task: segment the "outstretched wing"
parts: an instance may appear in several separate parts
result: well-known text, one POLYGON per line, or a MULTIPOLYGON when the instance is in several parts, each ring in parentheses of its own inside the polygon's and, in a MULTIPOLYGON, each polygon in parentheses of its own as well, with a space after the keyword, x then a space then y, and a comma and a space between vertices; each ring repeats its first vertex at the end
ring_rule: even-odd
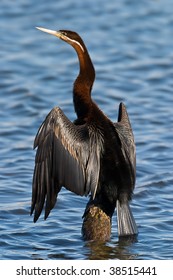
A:
POLYGON ((34 143, 34 148, 38 147, 37 149, 35 161, 35 166, 33 178, 32 196, 31 215, 35 210, 34 217, 34 222, 36 222, 40 215, 45 203, 45 219, 47 218, 56 201, 57 195, 63 185, 69 190, 79 195, 86 195, 91 191, 93 198, 97 188, 100 169, 100 156, 101 146, 99 142, 99 139, 96 134, 96 131, 86 125, 76 125, 69 120, 64 114, 60 108, 55 107, 48 115, 40 127, 36 136, 34 143))
POLYGON ((120 102, 118 121, 115 125, 116 131, 119 137, 121 145, 121 149, 123 157, 124 166, 121 170, 121 179, 122 183, 121 194, 120 194, 116 204, 117 208, 117 216, 118 232, 119 236, 134 235, 138 234, 138 230, 131 210, 128 201, 131 197, 135 185, 136 171, 136 157, 134 137, 128 115, 124 104, 120 102))
POLYGON ((126 108, 124 104, 120 102, 119 111, 118 122, 114 124, 117 133, 120 140, 121 145, 121 149, 123 156, 124 160, 126 163, 126 167, 127 167, 126 171, 127 176, 124 176, 125 179, 129 178, 129 182, 127 182, 129 188, 133 189, 135 184, 136 172, 136 152, 134 138, 133 133, 126 108))

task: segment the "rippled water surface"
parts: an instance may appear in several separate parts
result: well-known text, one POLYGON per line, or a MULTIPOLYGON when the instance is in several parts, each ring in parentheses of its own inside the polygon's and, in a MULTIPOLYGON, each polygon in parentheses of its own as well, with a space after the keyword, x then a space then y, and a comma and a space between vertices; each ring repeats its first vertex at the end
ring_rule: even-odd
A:
POLYGON ((68 0, 64 1, 2 0, 0 4, 0 26, 1 34, 0 61, 0 193, 0 259, 173 259, 173 254, 173 71, 173 0, 140 0, 94 1, 68 0), (78 72, 78 64, 76 54, 70 46, 52 36, 47 35, 36 30, 34 26, 41 26, 54 29, 69 29, 74 30, 81 34, 88 48, 96 70, 97 76, 93 90, 93 98, 104 112, 113 120, 117 120, 117 111, 119 102, 123 101, 126 105, 129 113, 135 136, 137 149, 137 178, 132 207, 139 229, 138 239, 134 242, 130 240, 118 240, 117 234, 116 217, 114 214, 111 240, 105 244, 100 244, 89 242, 84 242, 81 236, 82 215, 88 198, 81 198, 65 190, 61 191, 57 204, 47 221, 43 221, 43 215, 35 225, 29 215, 31 195, 31 187, 35 153, 32 149, 34 137, 40 124, 53 106, 60 106, 70 119, 75 119, 71 92, 72 84, 78 72))

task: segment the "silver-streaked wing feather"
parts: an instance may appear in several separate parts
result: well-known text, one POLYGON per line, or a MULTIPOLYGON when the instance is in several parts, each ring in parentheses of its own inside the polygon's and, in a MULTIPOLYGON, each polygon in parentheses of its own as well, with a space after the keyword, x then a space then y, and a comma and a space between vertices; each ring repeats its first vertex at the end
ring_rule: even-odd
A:
POLYGON ((121 143, 121 149, 125 162, 126 160, 126 165, 128 169, 128 176, 125 177, 129 179, 130 179, 129 185, 129 189, 131 187, 133 191, 133 189, 135 184, 136 172, 136 151, 133 133, 128 115, 125 105, 122 103, 120 103, 119 110, 118 122, 114 124, 117 133, 121 143))
POLYGON ((91 191, 92 196, 94 197, 97 189, 100 167, 100 163, 101 145, 99 137, 94 130, 86 125, 76 125, 69 120, 64 114, 60 108, 54 107, 48 115, 40 127, 36 136, 34 143, 34 148, 37 148, 35 163, 35 167, 33 179, 31 215, 35 210, 34 217, 34 221, 38 220, 45 202, 45 220, 55 204, 58 192, 59 192, 62 186, 79 195, 86 195, 91 191))
POLYGON ((123 169, 122 167, 120 171, 122 184, 121 191, 122 192, 116 202, 117 212, 118 236, 135 235, 139 232, 138 231, 132 212, 130 208, 128 200, 130 199, 135 185, 136 171, 136 157, 134 137, 126 108, 124 104, 120 102, 119 111, 118 122, 114 125, 120 141, 123 158, 120 162, 125 163, 123 169), (130 193, 129 197, 125 194, 130 193))

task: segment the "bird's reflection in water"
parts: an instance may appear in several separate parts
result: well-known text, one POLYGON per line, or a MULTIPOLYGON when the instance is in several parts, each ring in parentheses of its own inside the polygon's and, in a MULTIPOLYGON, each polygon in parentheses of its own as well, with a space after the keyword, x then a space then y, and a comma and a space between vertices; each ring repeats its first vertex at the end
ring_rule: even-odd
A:
POLYGON ((127 260, 137 259, 137 254, 134 254, 130 249, 132 245, 138 241, 136 236, 130 236, 128 237, 120 237, 118 241, 113 243, 105 242, 94 242, 90 241, 85 243, 85 247, 88 249, 88 253, 86 254, 86 258, 90 260, 108 260, 112 259, 127 260))

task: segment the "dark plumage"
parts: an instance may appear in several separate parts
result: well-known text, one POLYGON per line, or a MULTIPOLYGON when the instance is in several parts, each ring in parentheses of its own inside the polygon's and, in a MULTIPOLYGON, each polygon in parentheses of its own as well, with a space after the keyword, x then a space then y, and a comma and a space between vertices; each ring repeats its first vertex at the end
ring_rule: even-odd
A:
MULTIPOLYGON (((136 166, 135 147, 133 134, 126 109, 123 103, 120 103, 119 109, 118 122, 114 123, 105 116, 91 98, 91 90, 95 77, 95 73, 93 65, 85 45, 80 37, 77 33, 65 30, 55 31, 39 28, 38 29, 56 36, 73 46, 78 55, 80 69, 79 74, 74 84, 73 93, 74 108, 78 118, 73 123, 67 118, 59 107, 52 109, 39 129, 34 142, 34 148, 37 148, 33 181, 32 198, 31 215, 34 210, 34 223, 38 219, 45 203, 45 219, 47 218, 56 201, 57 196, 62 186, 71 191, 79 195, 87 195, 91 192, 91 197, 84 214, 83 232, 85 239, 97 239, 97 230, 99 236, 99 225, 93 236, 90 231, 90 226, 94 228, 95 221, 99 216, 91 216, 91 209, 97 209, 99 213, 103 213, 111 226, 111 218, 117 205, 118 234, 120 236, 137 234, 137 228, 129 206, 129 201, 132 197, 135 181, 136 166)), ((108 240, 108 236, 102 238, 108 240)))

